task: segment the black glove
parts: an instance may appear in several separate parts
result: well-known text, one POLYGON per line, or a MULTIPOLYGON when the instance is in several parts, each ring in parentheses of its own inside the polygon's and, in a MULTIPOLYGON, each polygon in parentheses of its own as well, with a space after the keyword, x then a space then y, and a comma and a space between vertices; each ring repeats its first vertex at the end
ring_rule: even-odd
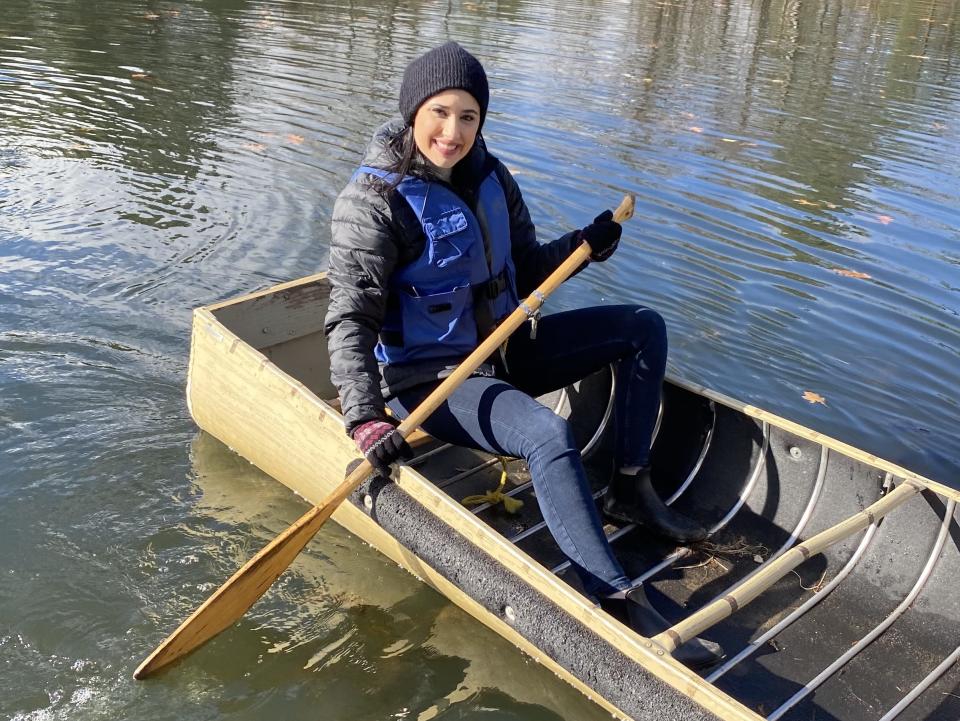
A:
POLYGON ((588 225, 580 231, 580 239, 587 242, 592 250, 590 258, 597 263, 607 260, 617 248, 622 232, 622 226, 613 220, 613 214, 611 210, 606 210, 595 218, 592 224, 588 225))
POLYGON ((377 419, 365 422, 353 430, 352 437, 365 457, 380 474, 389 476, 391 464, 400 459, 408 460, 413 457, 413 451, 402 436, 397 432, 396 425, 390 421, 377 419))

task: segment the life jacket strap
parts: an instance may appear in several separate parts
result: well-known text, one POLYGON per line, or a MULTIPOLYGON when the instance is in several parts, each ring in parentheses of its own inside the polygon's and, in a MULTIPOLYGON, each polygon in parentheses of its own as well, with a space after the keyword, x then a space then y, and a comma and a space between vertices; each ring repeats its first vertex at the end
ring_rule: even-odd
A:
POLYGON ((498 275, 483 283, 479 284, 481 293, 489 300, 493 300, 509 287, 509 276, 505 267, 498 275))

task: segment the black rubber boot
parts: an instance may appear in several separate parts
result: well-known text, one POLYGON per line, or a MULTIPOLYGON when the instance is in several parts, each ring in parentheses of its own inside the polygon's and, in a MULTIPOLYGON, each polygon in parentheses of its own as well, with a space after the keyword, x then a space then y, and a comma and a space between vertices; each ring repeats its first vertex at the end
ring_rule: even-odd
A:
MULTIPOLYGON (((637 586, 626 593, 624 599, 610 598, 601 599, 601 607, 613 616, 626 623, 639 634, 650 638, 669 628, 671 624, 652 606, 642 586, 637 586)), ((676 660, 693 670, 704 670, 714 665, 723 659, 725 655, 721 645, 705 639, 695 638, 676 649, 672 655, 676 660)))
POLYGON ((699 522, 672 509, 664 503, 653 487, 650 468, 645 466, 634 476, 616 472, 603 499, 603 511, 609 517, 625 522, 641 524, 657 534, 667 538, 681 542, 692 542, 702 540, 707 537, 707 531, 699 522))

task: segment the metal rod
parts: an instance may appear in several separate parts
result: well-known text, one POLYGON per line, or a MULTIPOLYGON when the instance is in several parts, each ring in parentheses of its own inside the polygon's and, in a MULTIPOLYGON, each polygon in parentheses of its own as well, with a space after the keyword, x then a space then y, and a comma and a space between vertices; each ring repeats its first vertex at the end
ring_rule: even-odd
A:
MULTIPOLYGON (((828 596, 852 571, 871 544, 879 525, 879 518, 869 526, 855 551, 845 565, 825 587, 807 599, 804 603, 775 625, 752 642, 705 678, 708 682, 714 683, 731 669, 749 657, 770 640, 775 637, 799 619, 828 596)), ((892 475, 888 472, 884 485, 885 492, 889 489, 892 482, 892 475)))
MULTIPOLYGON (((710 407, 713 412, 712 421, 698 458, 693 467, 682 484, 664 503, 669 506, 688 488, 699 471, 708 452, 712 441, 716 422, 715 402, 710 401, 710 407)), ((608 543, 612 543, 636 528, 636 524, 627 524, 607 536, 608 543)), ((550 570, 555 574, 564 571, 571 565, 571 561, 565 561, 550 570)), ((605 489, 600 493, 602 494, 607 490, 605 489)))
POLYGON ((425 452, 406 462, 405 465, 409 467, 415 467, 434 455, 439 453, 452 447, 452 444, 445 443, 437 447, 425 452))
MULTIPOLYGON (((596 431, 581 451, 581 457, 584 458, 589 455, 602 436, 612 416, 615 405, 616 381, 616 369, 615 365, 611 363, 609 367, 611 376, 610 391, 607 406, 605 410, 604 415, 596 431)), ((662 401, 661 408, 660 412, 662 412, 662 401)))
POLYGON ((880 719, 880 721, 892 721, 936 681, 947 672, 948 669, 960 659, 960 646, 957 648, 926 677, 880 719))
MULTIPOLYGON (((508 537, 509 541, 515 544, 535 533, 543 529, 547 525, 546 521, 542 521, 512 536, 508 537)), ((593 499, 596 500, 601 497, 606 490, 605 488, 592 494, 593 499)))
POLYGON ((698 473, 704 462, 712 442, 716 426, 716 410, 714 401, 710 401, 709 406, 712 412, 711 423, 706 436, 697 460, 684 481, 665 502, 666 505, 672 505, 687 489, 691 484, 698 473))
MULTIPOLYGON (((620 528, 608 535, 606 537, 608 543, 612 543, 627 533, 635 527, 634 523, 620 528)), ((571 561, 567 560, 550 569, 552 573, 557 574, 561 573, 571 566, 571 561)))
POLYGON ((820 498, 824 483, 828 463, 829 449, 825 446, 821 446, 821 453, 817 477, 808 503, 798 523, 787 540, 782 544, 780 548, 765 560, 764 565, 759 566, 714 598, 711 602, 728 595, 732 593, 741 587, 756 575, 761 572, 765 565, 774 561, 795 545, 810 519, 820 498))
POLYGON ((750 478, 748 482, 742 490, 738 500, 728 513, 709 530, 708 535, 712 536, 727 526, 734 517, 738 513, 749 498, 764 468, 769 448, 770 434, 770 428, 768 422, 762 421, 762 444, 760 453, 750 478))
MULTIPOLYGON (((804 698, 815 690, 889 628, 907 609, 917 597, 935 568, 946 540, 956 504, 955 500, 949 500, 944 518, 936 541, 924 567, 914 586, 897 608, 863 638, 850 648, 767 717, 768 721, 775 721, 780 718, 804 698)), ((909 481, 886 496, 888 499, 909 484, 909 481)))
POLYGON ((444 488, 458 481, 475 474, 499 462, 499 457, 493 457, 483 462, 477 466, 466 470, 442 481, 442 482, 436 484, 437 488, 444 488))
POLYGON ((706 606, 653 638, 664 650, 670 652, 745 606, 784 576, 809 558, 822 552, 832 545, 864 529, 877 518, 884 516, 911 499, 924 488, 919 482, 909 480, 870 506, 794 547, 775 560, 765 564, 757 574, 737 590, 706 606))
MULTIPOLYGON (((739 511, 749 498, 757 482, 764 467, 769 447, 769 424, 763 420, 762 427, 763 438, 760 454, 748 481, 742 489, 737 501, 724 517, 708 530, 708 537, 713 536, 725 527, 739 511)), ((632 586, 640 585, 680 560, 694 553, 689 547, 684 546, 676 550, 659 563, 631 581, 632 586)))

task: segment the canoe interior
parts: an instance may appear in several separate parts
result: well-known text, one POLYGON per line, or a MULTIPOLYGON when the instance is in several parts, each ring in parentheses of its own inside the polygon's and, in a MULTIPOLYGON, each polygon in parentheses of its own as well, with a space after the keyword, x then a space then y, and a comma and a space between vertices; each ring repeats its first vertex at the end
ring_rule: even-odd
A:
MULTIPOLYGON (((750 655, 710 682, 760 715, 786 719, 889 720, 888 711, 960 647, 960 528, 953 502, 928 488, 870 528, 805 561, 755 600, 703 634, 722 643, 730 659, 826 587, 822 600, 750 655), (881 623, 910 595, 926 567, 930 571, 909 607, 878 637, 789 709, 780 706, 881 623), (828 584, 839 575, 844 579, 829 590, 828 584)), ((678 508, 717 529, 708 541, 664 564, 678 549, 638 528, 607 527, 616 552, 632 578, 644 578, 655 604, 672 621, 678 621, 722 594, 778 551, 827 529, 879 499, 886 489, 902 482, 895 473, 820 445, 814 433, 797 434, 672 382, 667 382, 653 459, 660 492, 678 508)), ((329 289, 322 275, 207 308, 220 323, 322 399, 336 406, 322 326, 329 289)), ((595 492, 601 493, 611 473, 610 373, 605 371, 541 400, 574 423, 595 492)), ((489 526, 576 589, 577 581, 543 524, 526 467, 517 459, 507 461, 509 491, 524 504, 518 513, 506 514, 502 506, 473 508, 489 526)), ((496 488, 501 476, 501 462, 485 453, 431 442, 421 447, 411 464, 455 501, 496 488)), ((953 663, 895 718, 954 721, 960 717, 960 663, 953 663)))

